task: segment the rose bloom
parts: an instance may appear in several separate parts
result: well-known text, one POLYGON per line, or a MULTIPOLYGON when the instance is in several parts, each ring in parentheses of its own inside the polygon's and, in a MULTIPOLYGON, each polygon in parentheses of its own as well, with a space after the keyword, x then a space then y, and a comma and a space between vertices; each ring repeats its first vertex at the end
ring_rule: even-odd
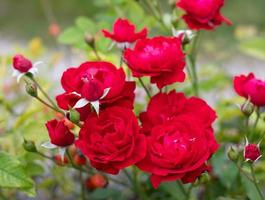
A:
POLYGON ((229 25, 233 24, 232 23, 229 19, 225 18, 220 12, 220 10, 224 3, 224 0, 179 0, 176 5, 178 7, 184 10, 186 13, 183 17, 183 18, 189 27, 190 29, 197 30, 202 29, 211 30, 215 28, 217 26, 222 24, 223 22, 229 25))
POLYGON ((13 65, 14 69, 20 71, 18 72, 24 73, 28 72, 32 67, 33 66, 31 61, 26 58, 22 55, 20 54, 18 54, 14 56, 13 59, 13 65))
MULTIPOLYGON (((92 101, 98 100, 101 106, 111 105, 115 104, 115 105, 127 107, 131 109, 133 108, 135 82, 125 81, 125 74, 122 68, 118 69, 112 64, 108 62, 86 62, 75 68, 70 68, 65 71, 62 76, 61 81, 62 87, 64 88, 65 92, 61 94, 56 97, 57 103, 60 108, 67 110, 72 107, 82 98, 92 101), (101 99, 104 90, 109 88, 109 91, 105 97, 101 99)), ((81 120, 85 120, 90 111, 90 104, 85 106, 77 109, 81 115, 81 120)))
POLYGON ((82 153, 89 158, 91 165, 97 169, 112 174, 117 174, 122 169, 134 164, 142 159, 146 153, 146 142, 144 134, 140 134, 137 118, 131 110, 123 107, 113 106, 115 107, 109 107, 101 111, 98 117, 94 112, 90 114, 80 132, 79 137, 75 144, 77 148, 79 148, 82 153))
POLYGON ((259 145, 253 144, 247 144, 244 148, 244 159, 247 161, 252 161, 252 162, 256 161, 261 157, 261 153, 260 150, 259 145))
POLYGON ((151 182, 154 188, 156 188, 164 181, 174 181, 179 179, 184 183, 194 182, 201 173, 210 170, 210 167, 206 165, 207 161, 218 148, 218 145, 215 139, 212 126, 213 121, 216 119, 215 111, 210 108, 204 101, 196 97, 186 98, 183 93, 177 93, 173 90, 169 94, 159 93, 152 98, 147 108, 147 111, 142 113, 140 117, 142 124, 142 132, 147 135, 147 156, 136 165, 142 170, 151 173, 151 182))
POLYGON ((62 147, 68 146, 74 143, 75 137, 74 135, 68 128, 65 124, 64 120, 61 120, 59 121, 55 119, 49 121, 45 124, 49 134, 50 140, 51 143, 57 146, 62 147))
POLYGON ((245 75, 235 76, 234 79, 234 88, 237 94, 241 96, 246 98, 246 99, 250 98, 250 100, 254 105, 259 106, 265 106, 265 81, 260 80, 255 78, 254 74, 252 73, 251 73, 246 76, 245 75))
POLYGON ((147 33, 147 29, 145 28, 138 32, 135 31, 135 25, 134 25, 129 21, 126 19, 124 19, 118 18, 115 22, 113 26, 113 33, 110 32, 106 30, 102 30, 103 33, 105 37, 109 38, 119 43, 132 43, 139 39, 142 39, 146 37, 147 33))
POLYGON ((161 88, 167 85, 177 82, 183 82, 185 78, 185 73, 183 72, 185 65, 185 55, 182 50, 182 39, 178 37, 164 37, 160 36, 149 39, 143 39, 138 41, 133 49, 126 49, 124 53, 124 57, 129 67, 132 71, 133 76, 136 77, 148 76, 151 77, 151 83, 156 83, 159 88, 161 88))

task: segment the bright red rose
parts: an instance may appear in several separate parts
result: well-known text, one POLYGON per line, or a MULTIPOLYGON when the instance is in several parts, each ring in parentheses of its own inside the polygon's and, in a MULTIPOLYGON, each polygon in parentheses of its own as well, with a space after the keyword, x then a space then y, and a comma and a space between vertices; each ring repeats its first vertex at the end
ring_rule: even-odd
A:
POLYGON ((76 147, 79 148, 82 153, 89 158, 91 165, 97 169, 112 174, 117 174, 122 169, 134 164, 142 159, 146 153, 146 142, 144 134, 140 134, 137 119, 133 112, 129 109, 121 107, 109 107, 100 112, 99 116, 92 112, 88 117, 80 131, 79 138, 75 143, 76 147))
POLYGON ((244 159, 247 161, 251 161, 253 162, 258 160, 261 156, 261 154, 259 146, 255 144, 247 144, 244 149, 244 159))
POLYGON ((224 0, 179 0, 176 5, 180 8, 184 10, 186 13, 183 17, 183 18, 189 27, 190 29, 197 30, 202 29, 211 30, 215 28, 216 26, 220 25, 224 22, 229 25, 233 24, 232 23, 229 19, 225 18, 220 12, 220 10, 224 3, 224 0))
POLYGON ((14 56, 13 59, 13 65, 14 69, 18 70, 19 72, 24 73, 28 72, 32 67, 32 62, 23 56, 23 55, 18 54, 14 56))
MULTIPOLYGON (((111 105, 113 104, 130 108, 133 108, 135 82, 125 81, 125 74, 122 68, 118 69, 112 64, 107 62, 86 62, 75 68, 70 68, 65 71, 61 79, 61 84, 65 91, 66 92, 56 97, 57 103, 59 107, 65 110, 74 107, 77 102, 81 99, 85 99, 90 102, 98 100, 100 105, 103 107, 107 105, 111 105), (109 89, 108 93, 104 96, 103 92, 109 89)), ((90 111, 90 105, 85 105, 84 107, 76 109, 81 113, 81 120, 85 120, 90 111)))
POLYGON ((246 99, 250 98, 250 100, 254 105, 259 106, 265 106, 265 81, 260 80, 256 79, 253 73, 251 73, 247 75, 248 76, 242 75, 234 77, 234 88, 238 95, 239 95, 246 98, 246 99))
POLYGON ((75 137, 74 135, 68 128, 65 124, 64 120, 57 121, 56 119, 48 121, 46 124, 45 124, 49 134, 50 140, 51 143, 55 145, 60 147, 64 147, 70 145, 74 143, 75 137))
POLYGON ((110 33, 110 32, 106 30, 102 30, 103 33, 105 37, 109 38, 119 43, 132 43, 139 39, 142 39, 146 37, 147 33, 147 29, 145 28, 138 32, 135 31, 135 26, 126 19, 124 19, 118 18, 115 22, 113 26, 113 33, 110 33))
POLYGON ((142 130, 147 136, 147 156, 136 165, 144 171, 151 173, 151 183, 156 189, 162 181, 174 181, 178 179, 181 179, 183 183, 187 183, 194 182, 197 177, 204 171, 209 171, 210 169, 205 163, 218 148, 214 135, 212 127, 212 123, 216 118, 215 111, 210 108, 204 101, 196 97, 186 98, 183 93, 177 93, 173 90, 168 94, 160 93, 152 98, 148 106, 147 111, 141 114, 140 118, 143 126, 142 130))
POLYGON ((160 36, 149 39, 143 39, 138 41, 133 49, 125 49, 124 56, 125 60, 132 71, 134 77, 151 76, 151 83, 156 83, 159 88, 161 88, 167 85, 177 82, 183 82, 185 78, 185 74, 183 70, 185 66, 185 55, 182 50, 182 40, 177 37, 164 37, 160 36))

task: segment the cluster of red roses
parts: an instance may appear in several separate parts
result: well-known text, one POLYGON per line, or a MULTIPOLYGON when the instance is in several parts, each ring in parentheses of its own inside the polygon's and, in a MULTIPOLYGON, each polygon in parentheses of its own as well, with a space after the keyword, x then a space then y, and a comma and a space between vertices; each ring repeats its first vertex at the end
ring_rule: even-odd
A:
MULTIPOLYGON (((147 28, 136 33, 135 26, 125 19, 118 19, 113 26, 113 34, 103 29, 103 34, 117 43, 119 47, 123 47, 123 60, 129 67, 134 77, 150 77, 152 83, 156 84, 161 91, 151 98, 146 111, 141 113, 139 117, 140 125, 133 111, 134 99, 134 92, 136 85, 134 81, 127 81, 124 69, 115 67, 112 63, 102 61, 86 62, 77 67, 68 68, 62 75, 61 82, 64 92, 56 97, 58 106, 67 112, 74 109, 81 115, 79 123, 81 127, 77 140, 62 120, 51 120, 46 123, 50 138, 51 144, 61 147, 65 147, 74 143, 79 150, 89 159, 91 165, 97 169, 112 174, 117 174, 121 170, 134 164, 140 169, 151 174, 151 183, 156 189, 162 181, 170 181, 181 179, 183 183, 193 182, 202 172, 210 170, 207 161, 218 148, 213 131, 212 124, 216 118, 215 111, 206 104, 202 99, 195 97, 187 98, 184 94, 173 91, 163 93, 161 89, 170 84, 184 81, 185 77, 184 69, 185 65, 185 55, 182 48, 183 36, 175 37, 160 37, 147 38, 147 28)), ((182 17, 191 29, 212 29, 223 22, 231 23, 219 13, 224 0, 180 0, 176 5, 187 13, 182 17)), ((19 56, 20 62, 26 63, 25 58, 19 56)), ((14 60, 14 67, 18 61, 14 60)))

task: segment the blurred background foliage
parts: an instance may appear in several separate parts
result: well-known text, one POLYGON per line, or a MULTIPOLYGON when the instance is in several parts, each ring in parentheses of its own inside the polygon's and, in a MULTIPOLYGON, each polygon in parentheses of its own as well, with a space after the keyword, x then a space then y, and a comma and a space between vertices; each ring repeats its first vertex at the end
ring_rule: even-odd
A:
MULTIPOLYGON (((11 58, 13 54, 21 52, 34 61, 45 60, 45 66, 41 68, 37 78, 50 95, 54 97, 60 90, 60 78, 61 72, 70 66, 74 66, 88 59, 92 60, 96 58, 92 50, 84 41, 85 35, 90 34, 95 36, 97 48, 101 57, 118 65, 120 52, 114 48, 110 51, 111 41, 102 37, 100 30, 104 28, 110 29, 114 20, 119 16, 128 18, 137 25, 138 30, 146 25, 150 31, 150 36, 171 34, 170 28, 164 27, 142 9, 135 0, 30 0, 25 1, 11 0, 0 0, 0 126, 0 150, 14 156, 12 158, 5 153, 0 153, 0 178, 9 175, 5 182, 0 182, 0 195, 13 199, 75 199, 79 190, 77 183, 78 178, 74 172, 68 173, 66 168, 53 165, 50 161, 44 161, 42 157, 25 151, 22 146, 23 138, 35 141, 38 148, 42 151, 40 144, 48 139, 44 125, 45 121, 54 117, 55 113, 51 112, 27 95, 22 84, 18 84, 11 76, 11 58), (3 169, 13 170, 12 166, 21 169, 14 175, 6 174, 3 169), (19 189, 5 189, 11 186, 19 189), (59 26, 54 28, 53 23, 59 26), (38 188, 37 195, 34 189, 38 188)), ((199 75, 202 97, 210 103, 217 110, 218 120, 215 125, 216 131, 216 136, 221 147, 217 154, 212 157, 213 172, 210 180, 194 187, 192 199, 196 199, 240 200, 244 199, 259 200, 257 192, 251 182, 240 175, 236 165, 227 158, 228 147, 235 145, 242 149, 244 142, 241 136, 245 133, 244 118, 237 105, 243 104, 243 99, 238 97, 233 93, 232 84, 232 76, 239 73, 255 72, 259 78, 265 78, 264 62, 265 56, 265 0, 226 0, 222 13, 233 21, 233 26, 229 27, 224 25, 214 31, 204 32, 199 53, 199 75)), ((142 175, 143 187, 151 194, 150 199, 158 199, 181 200, 186 196, 180 185, 173 183, 165 183, 156 191, 152 189, 147 176, 142 175)), ((105 189, 100 189, 90 193, 90 199, 134 199, 130 195, 130 191, 125 190, 112 183, 105 189)), ((164 24, 169 24, 172 7, 174 0, 160 0, 162 7, 164 24)), ((260 180, 264 187, 265 179, 265 162, 262 158, 255 166, 260 180)), ((256 142, 259 137, 265 130, 265 123, 263 119, 258 125, 258 130, 251 130, 251 141, 256 142)), ((144 109, 144 94, 140 89, 136 94, 136 112, 138 113, 144 109)), ((189 79, 183 84, 176 84, 171 87, 192 96, 189 79)), ((55 152, 44 152, 51 155, 55 152)), ((262 142, 261 151, 265 146, 262 142)), ((251 121, 256 120, 254 115, 251 121)))

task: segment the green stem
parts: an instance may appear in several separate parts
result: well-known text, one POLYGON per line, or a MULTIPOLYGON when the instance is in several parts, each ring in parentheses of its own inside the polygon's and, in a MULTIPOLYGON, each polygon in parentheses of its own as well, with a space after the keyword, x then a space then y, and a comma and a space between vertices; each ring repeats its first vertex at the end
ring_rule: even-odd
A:
POLYGON ((253 128, 254 130, 257 126, 258 122, 260 118, 260 110, 258 106, 256 109, 256 119, 254 123, 253 128))
POLYGON ((255 181, 250 177, 249 176, 241 167, 242 166, 237 163, 235 163, 236 166, 240 173, 242 174, 248 179, 252 182, 255 181))
POLYGON ((255 175, 253 164, 251 163, 250 169, 251 167, 251 173, 253 178, 253 182, 262 200, 263 199, 264 200, 265 199, 263 194, 261 190, 260 189, 259 184, 258 186, 258 182, 255 175))
POLYGON ((85 200, 86 198, 85 189, 84 185, 83 176, 82 170, 79 170, 80 185, 81 192, 81 196, 82 200, 85 200))
POLYGON ((149 199, 143 190, 142 186, 141 188, 141 183, 139 179, 138 178, 139 176, 137 168, 134 166, 132 167, 133 171, 133 180, 134 190, 136 194, 138 194, 141 200, 147 200, 149 199))
POLYGON ((42 103, 51 109, 57 112, 59 112, 63 114, 64 116, 64 112, 52 106, 40 98, 41 97, 36 96, 35 98, 42 103))
POLYGON ((184 195, 185 195, 186 199, 188 200, 188 194, 184 187, 183 188, 183 184, 179 181, 176 181, 176 182, 184 195))
POLYGON ((138 78, 138 79, 140 83, 144 89, 149 98, 150 99, 151 99, 151 95, 148 89, 141 78, 138 78))

